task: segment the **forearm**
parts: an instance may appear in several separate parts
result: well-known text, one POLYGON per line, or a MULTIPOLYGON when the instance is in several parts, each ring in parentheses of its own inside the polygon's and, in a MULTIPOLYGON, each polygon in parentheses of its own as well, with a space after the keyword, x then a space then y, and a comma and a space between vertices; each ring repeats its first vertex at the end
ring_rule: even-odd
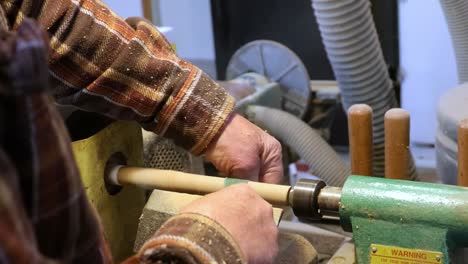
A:
POLYGON ((162 260, 169 262, 180 263, 198 263, 202 264, 209 263, 246 263, 239 248, 229 233, 219 224, 207 217, 197 214, 185 213, 176 216, 168 220, 157 232, 153 237, 144 244, 137 255, 127 261, 126 264, 143 263, 157 263, 162 260))
POLYGON ((59 104, 70 104, 89 111, 99 112, 113 118, 138 121, 142 126, 163 136, 167 136, 173 139, 180 145, 196 154, 201 153, 216 135, 231 112, 235 101, 217 84, 193 65, 178 58, 165 38, 150 24, 140 21, 134 29, 110 11, 98 1, 86 0, 6 0, 1 3, 13 28, 17 26, 25 16, 35 18, 49 32, 51 41, 49 62, 55 97, 59 104))

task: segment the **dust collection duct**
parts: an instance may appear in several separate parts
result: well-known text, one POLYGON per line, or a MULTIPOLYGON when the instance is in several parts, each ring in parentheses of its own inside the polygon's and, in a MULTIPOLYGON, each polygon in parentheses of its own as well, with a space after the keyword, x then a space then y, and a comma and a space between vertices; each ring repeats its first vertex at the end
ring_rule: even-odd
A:
MULTIPOLYGON (((353 104, 368 104, 373 109, 374 117, 373 121, 374 167, 374 175, 379 176, 384 176, 384 151, 384 115, 389 109, 399 107, 394 93, 393 84, 389 76, 380 45, 371 13, 369 0, 311 0, 323 42, 341 91, 343 105, 346 111, 353 104)), ((413 159, 411 157, 409 169, 410 180, 417 180, 417 175, 413 159)))

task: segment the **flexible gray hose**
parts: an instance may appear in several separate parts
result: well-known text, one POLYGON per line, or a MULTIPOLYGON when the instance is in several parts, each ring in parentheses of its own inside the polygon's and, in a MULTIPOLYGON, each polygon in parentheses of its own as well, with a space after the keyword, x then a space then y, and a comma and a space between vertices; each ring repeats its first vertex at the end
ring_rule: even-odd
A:
MULTIPOLYGON (((385 165, 384 148, 384 115, 390 109, 398 106, 392 85, 383 56, 373 20, 370 9, 370 4, 368 0, 311 0, 326 51, 341 91, 343 105, 346 111, 353 104, 367 104, 373 109, 374 117, 373 121, 374 169, 374 176, 384 176, 385 165)), ((409 171, 410 178, 414 180, 417 176, 413 160, 411 159, 409 171)))
POLYGON ((440 3, 444 12, 444 13, 452 39, 453 46, 455 51, 457 66, 459 83, 463 83, 468 81, 468 1, 464 0, 440 0, 440 3))
POLYGON ((293 149, 311 168, 311 173, 325 181, 329 185, 341 187, 351 173, 350 169, 346 165, 337 154, 317 132, 301 120, 289 113, 279 110, 271 108, 259 106, 249 106, 246 112, 247 118, 279 140, 283 142, 293 149))

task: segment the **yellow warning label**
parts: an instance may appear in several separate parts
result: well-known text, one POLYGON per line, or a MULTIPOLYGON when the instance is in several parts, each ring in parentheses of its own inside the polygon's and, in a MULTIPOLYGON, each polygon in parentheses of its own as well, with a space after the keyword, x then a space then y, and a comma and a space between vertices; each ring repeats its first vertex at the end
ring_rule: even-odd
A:
POLYGON ((371 264, 438 264, 442 263, 443 257, 442 253, 440 252, 410 249, 397 247, 374 244, 372 244, 370 248, 370 254, 371 264))

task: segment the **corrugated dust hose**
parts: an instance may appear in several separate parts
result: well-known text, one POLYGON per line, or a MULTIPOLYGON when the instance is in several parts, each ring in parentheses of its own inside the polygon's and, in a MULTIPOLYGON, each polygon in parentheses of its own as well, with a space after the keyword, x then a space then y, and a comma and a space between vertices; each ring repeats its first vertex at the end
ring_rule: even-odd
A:
MULTIPOLYGON (((390 109, 398 106, 393 87, 382 52, 370 9, 370 1, 366 0, 311 0, 312 4, 325 48, 341 91, 343 105, 346 111, 354 104, 368 104, 373 110, 374 115, 373 122, 373 134, 374 176, 384 176, 384 115, 390 109)), ((415 180, 417 176, 413 159, 411 157, 409 168, 410 179, 415 180)))
POLYGON ((351 173, 350 169, 324 139, 312 128, 307 124, 293 115, 281 110, 259 106, 249 106, 246 113, 249 120, 263 129, 267 130, 267 132, 290 147, 310 166, 312 174, 323 179, 328 185, 341 187, 351 173))

